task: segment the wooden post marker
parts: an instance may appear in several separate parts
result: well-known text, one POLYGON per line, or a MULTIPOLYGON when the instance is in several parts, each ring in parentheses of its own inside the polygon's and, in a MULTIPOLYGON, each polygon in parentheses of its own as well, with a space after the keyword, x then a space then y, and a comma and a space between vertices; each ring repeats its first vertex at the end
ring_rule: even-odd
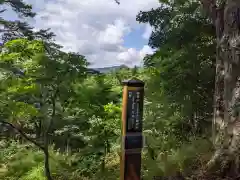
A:
POLYGON ((122 117, 122 133, 121 156, 121 180, 141 180, 141 153, 143 145, 142 126, 143 109, 144 89, 144 82, 140 80, 136 79, 130 79, 132 80, 123 81, 123 94, 122 117))

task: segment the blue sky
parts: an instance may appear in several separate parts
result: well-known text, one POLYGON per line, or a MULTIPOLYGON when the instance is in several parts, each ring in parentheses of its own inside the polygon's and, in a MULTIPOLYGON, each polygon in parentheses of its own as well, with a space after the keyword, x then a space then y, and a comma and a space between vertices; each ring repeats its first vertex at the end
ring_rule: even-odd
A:
MULTIPOLYGON (((129 66, 140 65, 144 56, 148 54, 152 53, 152 49, 148 46, 148 39, 152 29, 146 24, 140 24, 135 20, 137 13, 141 10, 148 10, 159 6, 158 0, 121 0, 121 4, 117 5, 113 0, 23 0, 33 5, 33 8, 37 15, 31 23, 35 28, 36 30, 44 28, 51 28, 56 35, 56 41, 64 46, 63 50, 68 51, 74 51, 83 54, 92 63, 92 67, 101 67, 125 64, 129 66)), ((10 11, 4 15, 9 19, 13 19, 17 17, 10 11)))
POLYGON ((133 31, 128 34, 124 36, 124 41, 123 46, 127 48, 132 48, 132 47, 136 48, 137 51, 141 50, 141 49, 144 45, 148 44, 148 39, 142 37, 145 32, 145 27, 140 27, 133 30, 133 31))

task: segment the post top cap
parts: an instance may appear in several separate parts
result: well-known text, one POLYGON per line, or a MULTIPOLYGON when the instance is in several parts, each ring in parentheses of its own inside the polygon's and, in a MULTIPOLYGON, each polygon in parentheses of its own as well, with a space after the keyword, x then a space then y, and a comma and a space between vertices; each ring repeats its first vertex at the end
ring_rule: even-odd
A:
POLYGON ((137 87, 142 87, 146 84, 144 82, 136 78, 134 78, 127 80, 123 80, 122 83, 122 85, 126 86, 137 87))

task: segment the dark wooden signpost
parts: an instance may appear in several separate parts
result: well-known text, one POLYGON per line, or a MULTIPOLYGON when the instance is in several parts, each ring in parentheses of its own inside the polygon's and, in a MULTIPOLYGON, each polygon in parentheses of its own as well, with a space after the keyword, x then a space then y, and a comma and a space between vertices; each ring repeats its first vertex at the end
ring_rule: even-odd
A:
POLYGON ((130 79, 132 80, 123 81, 123 96, 122 119, 122 133, 121 166, 121 180, 141 180, 141 153, 143 145, 142 126, 143 109, 144 89, 144 82, 140 80, 136 79, 130 79))

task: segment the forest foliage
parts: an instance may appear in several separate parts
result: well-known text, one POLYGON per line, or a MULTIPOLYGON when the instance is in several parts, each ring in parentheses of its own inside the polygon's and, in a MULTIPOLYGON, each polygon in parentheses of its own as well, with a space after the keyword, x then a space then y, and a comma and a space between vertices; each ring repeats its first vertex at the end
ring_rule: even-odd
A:
POLYGON ((24 17, 34 17, 31 6, 22 1, 4 0, 0 2, 0 7, 9 6, 18 14, 22 16, 23 20, 13 21, 4 20, 1 15, 4 11, 0 11, 0 28, 2 42, 0 58, 0 133, 1 137, 0 146, 0 179, 7 180, 41 180, 48 179, 67 180, 83 179, 88 180, 101 179, 114 180, 119 178, 120 169, 119 160, 121 133, 121 122, 122 80, 137 77, 145 82, 144 114, 143 131, 146 141, 143 151, 142 175, 144 179, 149 180, 156 176, 172 176, 180 173, 186 176, 190 176, 199 171, 209 160, 214 150, 211 141, 211 136, 215 66, 215 30, 211 22, 202 11, 201 5, 198 1, 186 0, 171 1, 161 0, 158 8, 145 12, 140 11, 136 18, 139 23, 149 23, 153 30, 148 44, 156 50, 153 55, 147 55, 144 59, 144 66, 136 69, 126 68, 104 74, 93 74, 88 71, 89 63, 83 55, 73 52, 63 52, 60 45, 54 43, 54 33, 47 29, 36 31, 25 22, 24 17))

